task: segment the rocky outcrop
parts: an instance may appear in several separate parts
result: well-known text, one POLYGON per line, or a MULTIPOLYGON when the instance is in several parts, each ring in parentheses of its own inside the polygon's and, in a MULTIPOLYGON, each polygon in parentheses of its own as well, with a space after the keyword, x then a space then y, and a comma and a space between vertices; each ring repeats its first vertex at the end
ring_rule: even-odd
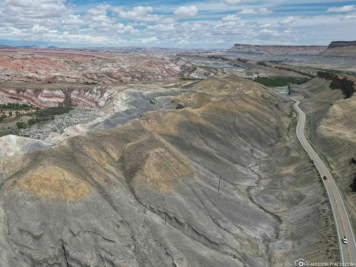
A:
POLYGON ((345 47, 356 46, 356 41, 334 41, 329 44, 328 48, 332 48, 345 47))
POLYGON ((1 137, 0 138, 0 157, 5 157, 9 156, 20 155, 28 153, 48 147, 50 147, 52 144, 47 143, 42 141, 36 140, 29 138, 22 137, 20 136, 9 135, 1 137))
MULTIPOLYGON (((356 41, 338 41, 334 42, 331 42, 327 50, 324 51, 320 54, 323 56, 344 57, 347 57, 356 58, 356 41)), ((356 59, 352 59, 354 63, 356 59)))
POLYGON ((31 104, 40 108, 59 107, 69 107, 92 108, 100 108, 104 106, 112 93, 112 91, 106 89, 98 86, 94 88, 75 88, 75 86, 70 86, 62 85, 64 87, 55 89, 55 88, 39 86, 39 89, 28 89, 24 84, 22 88, 17 85, 13 86, 9 85, 7 89, 4 85, 0 90, 0 104, 15 103, 22 103, 31 104))
POLYGON ((356 90, 356 80, 355 78, 343 75, 333 74, 335 73, 319 71, 317 74, 318 77, 321 78, 331 81, 330 86, 331 89, 337 89, 341 90, 345 98, 350 98, 356 90))
POLYGON ((356 192, 356 176, 355 176, 351 185, 350 186, 350 187, 352 191, 352 192, 356 192))
POLYGON ((317 55, 321 52, 325 50, 327 47, 321 46, 298 46, 276 45, 258 45, 240 44, 236 44, 229 50, 232 52, 255 53, 259 54, 278 55, 317 55))
POLYGON ((292 67, 288 67, 284 65, 267 62, 262 61, 258 61, 260 62, 257 62, 257 65, 273 68, 280 70, 282 70, 294 73, 311 78, 314 78, 316 75, 316 71, 312 69, 302 69, 294 66, 292 67))

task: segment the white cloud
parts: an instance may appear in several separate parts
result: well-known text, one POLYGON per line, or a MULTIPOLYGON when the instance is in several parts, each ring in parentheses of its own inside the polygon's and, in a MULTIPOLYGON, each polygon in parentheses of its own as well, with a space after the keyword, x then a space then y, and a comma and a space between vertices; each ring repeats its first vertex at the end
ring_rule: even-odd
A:
POLYGON ((49 18, 60 17, 66 14, 68 9, 65 4, 67 0, 4 0, 3 4, 8 14, 9 15, 13 15, 20 16, 24 18, 30 18, 34 19, 43 18, 49 18))
POLYGON ((101 4, 99 5, 94 8, 89 9, 87 13, 90 15, 97 16, 102 16, 107 14, 107 10, 110 6, 105 4, 101 4))
POLYGON ((259 14, 265 15, 263 14, 269 14, 273 12, 273 11, 267 8, 262 8, 258 9, 259 13, 259 14))
POLYGON ((57 27, 61 25, 62 20, 69 17, 73 14, 70 5, 66 5, 66 0, 35 0, 31 1, 23 0, 0 0, 0 25, 6 25, 23 29, 27 29, 31 28, 35 25, 40 25, 48 27, 57 27))
POLYGON ((34 25, 34 27, 30 29, 21 29, 10 27, 6 29, 0 27, 0 39, 5 38, 11 38, 11 40, 17 40, 24 41, 22 40, 31 41, 35 41, 40 40, 46 42, 53 42, 66 44, 70 43, 71 44, 95 44, 102 45, 110 43, 109 38, 102 36, 97 36, 90 34, 75 34, 67 32, 61 32, 54 30, 49 30, 44 27, 38 25, 34 25))
POLYGON ((240 16, 235 15, 229 15, 224 17, 223 16, 222 21, 238 21, 242 19, 239 17, 240 16))
POLYGON ((272 13, 272 10, 271 10, 267 8, 261 8, 257 9, 244 9, 239 13, 242 14, 255 14, 264 15, 272 13))
POLYGON ((133 26, 129 25, 127 25, 127 26, 121 23, 118 23, 116 26, 117 32, 121 34, 125 33, 129 33, 132 34, 136 32, 138 31, 136 30, 135 30, 133 26))
POLYGON ((175 16, 179 18, 192 17, 196 16, 198 14, 198 10, 196 6, 182 6, 178 8, 174 11, 175 16))
POLYGON ((293 16, 290 16, 286 18, 279 21, 279 24, 282 25, 287 25, 292 23, 296 20, 295 19, 293 16))
POLYGON ((257 4, 254 0, 249 1, 249 5, 243 5, 237 13, 218 17, 218 15, 235 9, 230 5, 248 1, 232 0, 218 0, 195 2, 194 6, 169 7, 154 6, 150 7, 144 6, 131 7, 102 4, 87 9, 83 6, 76 7, 69 3, 73 0, 0 0, 0 40, 36 41, 49 42, 54 45, 59 44, 69 47, 77 44, 82 46, 91 45, 100 46, 135 45, 139 44, 143 46, 157 44, 163 47, 201 47, 205 48, 218 47, 226 48, 236 42, 262 44, 285 43, 296 44, 325 44, 334 39, 343 39, 355 34, 356 13, 348 6, 336 9, 351 11, 344 14, 329 14, 309 16, 284 16, 285 13, 276 13, 272 16, 261 16, 270 13, 277 7, 273 3, 287 0, 268 0, 269 7, 257 4), (187 18, 196 16, 200 12, 199 17, 189 21, 177 20, 181 18, 187 18), (162 15, 154 12, 166 13, 174 11, 174 15, 162 15), (244 16, 239 14, 255 14, 259 17, 244 16))
POLYGON ((130 10, 126 10, 125 8, 121 7, 111 7, 111 10, 116 13, 122 18, 129 19, 137 21, 156 21, 163 17, 155 14, 152 14, 154 10, 152 7, 148 7, 138 6, 130 10))
POLYGON ((230 5, 236 5, 242 2, 242 0, 224 0, 224 3, 230 5))
POLYGON ((239 13, 242 14, 257 14, 257 10, 253 9, 244 9, 239 13))
POLYGON ((61 22, 62 25, 77 26, 81 26, 85 25, 85 21, 83 19, 80 15, 70 15, 62 19, 61 22))
POLYGON ((102 23, 109 23, 113 22, 112 18, 108 17, 107 15, 107 11, 110 7, 109 5, 105 4, 101 4, 93 8, 88 10, 87 20, 95 22, 102 23))
POLYGON ((225 40, 214 40, 213 43, 216 44, 224 44, 225 42, 225 40))
POLYGON ((279 37, 281 35, 278 31, 274 30, 264 29, 265 30, 262 30, 258 33, 262 36, 267 37, 279 37))
POLYGON ((348 14, 344 17, 342 18, 348 20, 355 19, 356 19, 356 12, 348 14))
POLYGON ((47 33, 49 30, 47 28, 36 24, 36 25, 33 26, 31 30, 32 30, 32 32, 37 34, 42 33, 47 33))
POLYGON ((339 7, 333 7, 328 9, 327 12, 347 12, 356 10, 356 5, 345 5, 347 6, 339 7))
POLYGON ((154 42, 158 40, 156 36, 152 36, 154 37, 141 39, 141 42, 144 44, 150 43, 154 42))

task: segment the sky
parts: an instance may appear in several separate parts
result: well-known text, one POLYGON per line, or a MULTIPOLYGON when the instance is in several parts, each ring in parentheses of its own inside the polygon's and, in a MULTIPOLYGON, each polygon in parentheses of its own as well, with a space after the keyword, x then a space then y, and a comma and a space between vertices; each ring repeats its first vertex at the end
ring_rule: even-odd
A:
POLYGON ((0 0, 0 45, 36 45, 42 47, 52 46, 63 47, 126 47, 131 46, 142 47, 225 49, 232 47, 236 43, 254 44, 309 45, 326 45, 335 40, 356 40, 356 1, 312 0, 211 0, 200 1, 182 0, 152 0, 148 1, 136 0, 0 0))

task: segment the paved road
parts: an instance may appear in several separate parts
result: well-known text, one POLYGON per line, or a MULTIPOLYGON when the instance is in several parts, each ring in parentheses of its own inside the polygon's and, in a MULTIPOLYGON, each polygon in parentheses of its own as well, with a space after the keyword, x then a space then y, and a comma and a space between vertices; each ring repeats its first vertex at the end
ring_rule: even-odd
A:
POLYGON ((305 137, 304 132, 305 125, 306 121, 306 115, 299 107, 300 102, 297 100, 293 100, 295 101, 294 108, 298 114, 297 136, 300 142, 310 157, 314 162, 321 176, 322 177, 326 176, 328 180, 323 180, 329 197, 333 212, 334 218, 337 228, 339 243, 341 259, 343 263, 346 263, 345 266, 350 266, 349 263, 356 263, 356 245, 354 236, 348 214, 343 203, 343 199, 335 182, 331 174, 326 166, 314 149, 312 147, 305 137), (348 241, 347 245, 343 244, 341 240, 345 235, 348 241))

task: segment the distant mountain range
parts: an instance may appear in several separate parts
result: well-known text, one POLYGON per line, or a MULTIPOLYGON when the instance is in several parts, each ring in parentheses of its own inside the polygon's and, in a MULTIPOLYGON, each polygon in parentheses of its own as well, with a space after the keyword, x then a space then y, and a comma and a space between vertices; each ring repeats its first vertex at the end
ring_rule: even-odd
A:
MULTIPOLYGON (((36 45, 23 45, 17 46, 1 45, 0 43, 0 48, 29 48, 27 49, 36 48, 43 48, 36 45)), ((59 47, 53 46, 49 46, 46 48, 53 49, 57 48, 59 47)))
POLYGON ((25 45, 21 46, 14 46, 17 48, 40 48, 38 46, 34 45, 25 45))

